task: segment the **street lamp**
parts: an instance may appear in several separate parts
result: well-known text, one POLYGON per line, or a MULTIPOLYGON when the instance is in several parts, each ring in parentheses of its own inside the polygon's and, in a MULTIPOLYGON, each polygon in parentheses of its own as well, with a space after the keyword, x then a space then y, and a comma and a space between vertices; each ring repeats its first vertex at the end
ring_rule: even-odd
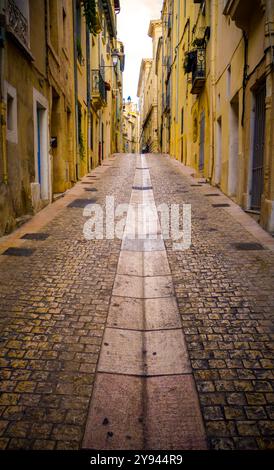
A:
POLYGON ((111 54, 112 60, 113 65, 100 65, 100 68, 115 68, 117 65, 118 61, 120 57, 119 51, 116 49, 114 49, 111 54))
POLYGON ((116 67, 117 64, 120 56, 119 57, 119 52, 116 48, 115 51, 114 49, 111 55, 112 57, 113 67, 116 67))

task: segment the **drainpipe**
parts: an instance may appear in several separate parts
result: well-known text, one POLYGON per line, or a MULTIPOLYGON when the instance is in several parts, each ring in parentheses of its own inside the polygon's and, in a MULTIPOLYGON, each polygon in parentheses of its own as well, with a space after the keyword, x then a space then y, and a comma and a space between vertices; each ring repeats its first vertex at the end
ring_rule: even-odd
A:
POLYGON ((4 82, 5 60, 5 0, 0 0, 0 28, 1 32, 0 55, 0 111, 1 141, 1 151, 3 162, 3 179, 4 185, 8 183, 7 155, 6 146, 6 106, 4 92, 4 82))
POLYGON ((248 75, 248 38, 247 34, 244 30, 243 32, 244 48, 244 62, 243 77, 243 81, 242 85, 243 89, 242 110, 241 125, 243 128, 244 124, 245 113, 246 97, 246 90, 248 75))
POLYGON ((73 28, 74 50, 74 83, 75 105, 75 119, 76 141, 76 163, 75 176, 75 180, 76 182, 79 178, 79 158, 78 145, 79 140, 78 117, 78 88, 77 63, 78 59, 77 52, 77 39, 76 16, 77 15, 76 8, 76 0, 73 0, 73 28))
POLYGON ((216 70, 217 48, 217 33, 218 11, 218 0, 214 0, 211 5, 212 11, 211 10, 212 23, 213 29, 212 27, 211 46, 211 98, 212 102, 211 109, 211 123, 210 127, 211 139, 210 146, 211 144, 211 169, 209 177, 211 184, 215 175, 215 131, 216 107, 216 70))
MULTIPOLYGON (((91 126, 91 121, 90 117, 91 109, 91 78, 90 57, 90 34, 88 26, 86 26, 86 56, 87 76, 87 101, 88 119, 87 117, 88 123, 88 158, 89 156, 90 146, 91 126)), ((90 161, 88 161, 88 172, 90 168, 90 161)))

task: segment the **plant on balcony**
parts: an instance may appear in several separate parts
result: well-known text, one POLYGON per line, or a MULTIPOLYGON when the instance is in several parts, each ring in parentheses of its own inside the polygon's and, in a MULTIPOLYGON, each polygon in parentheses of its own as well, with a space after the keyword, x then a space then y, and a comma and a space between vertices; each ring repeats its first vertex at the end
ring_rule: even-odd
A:
POLYGON ((100 31, 100 25, 96 4, 96 0, 81 0, 81 3, 83 7, 87 25, 89 29, 89 31, 95 35, 100 31))
POLYGON ((185 54, 185 57, 183 65, 184 71, 185 73, 189 73, 192 72, 193 65, 195 58, 195 53, 194 51, 190 51, 185 54))
POLYGON ((194 39, 192 43, 193 47, 202 48, 206 46, 206 42, 204 37, 200 38, 198 37, 194 39))

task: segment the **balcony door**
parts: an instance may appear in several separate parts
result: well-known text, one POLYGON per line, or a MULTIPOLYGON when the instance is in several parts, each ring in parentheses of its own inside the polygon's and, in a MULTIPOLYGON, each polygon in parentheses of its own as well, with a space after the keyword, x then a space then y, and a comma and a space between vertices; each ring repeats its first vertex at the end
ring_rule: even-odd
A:
POLYGON ((34 99, 33 105, 34 119, 34 138, 35 160, 35 167, 36 181, 39 185, 40 191, 40 199, 46 201, 50 200, 51 196, 50 171, 49 154, 49 144, 48 121, 48 107, 47 100, 38 92, 35 89, 33 97, 34 99))
POLYGON ((264 168, 264 157, 265 135, 265 109, 266 87, 264 82, 260 88, 256 91, 255 96, 255 116, 254 129, 253 148, 252 171, 251 194, 251 209, 259 211, 261 207, 261 198, 263 191, 263 180, 264 176, 263 172, 264 168))
POLYGON ((102 156, 102 160, 104 160, 104 150, 105 152, 104 146, 105 142, 104 141, 104 123, 102 123, 101 130, 101 148, 102 156))
POLYGON ((204 168, 204 161, 205 143, 205 113, 204 110, 201 114, 200 121, 200 139, 199 158, 199 170, 203 170, 204 168))
POLYGON ((230 128, 229 135, 229 155, 228 188, 228 192, 229 196, 233 197, 237 197, 238 184, 239 162, 239 99, 238 94, 234 98, 230 103, 229 118, 229 124, 230 128))

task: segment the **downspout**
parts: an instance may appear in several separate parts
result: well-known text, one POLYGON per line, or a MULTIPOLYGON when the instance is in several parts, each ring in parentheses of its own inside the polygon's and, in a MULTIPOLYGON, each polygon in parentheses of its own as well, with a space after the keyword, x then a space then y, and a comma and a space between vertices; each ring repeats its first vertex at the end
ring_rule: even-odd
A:
POLYGON ((75 180, 76 182, 79 178, 79 158, 78 145, 79 140, 78 117, 78 87, 77 64, 78 60, 77 51, 77 39, 76 16, 77 15, 76 8, 76 1, 78 0, 73 0, 73 28, 74 50, 74 84, 75 106, 75 120, 76 142, 76 146, 75 144, 76 152, 76 161, 75 176, 75 180))
POLYGON ((217 49, 217 33, 218 11, 218 0, 214 0, 212 4, 212 12, 211 10, 213 28, 212 35, 212 42, 211 65, 211 91, 212 95, 211 97, 212 103, 211 110, 212 108, 211 115, 211 169, 209 179, 210 177, 210 183, 212 183, 213 175, 215 176, 215 130, 216 108, 216 71, 217 49))
POLYGON ((244 124, 245 113, 246 95, 246 89, 248 78, 248 38, 247 34, 244 30, 243 32, 244 48, 244 60, 243 79, 242 85, 243 89, 242 109, 241 125, 243 128, 244 124))
POLYGON ((3 183, 6 184, 8 183, 7 152, 6 145, 6 108, 4 88, 4 83, 5 61, 5 0, 0 0, 0 24, 1 32, 0 55, 0 114, 1 136, 1 151, 3 162, 3 183))
MULTIPOLYGON (((177 68, 176 73, 176 97, 177 95, 176 104, 176 123, 178 123, 179 109, 179 68, 180 60, 179 62, 180 54, 179 46, 176 55, 176 64, 177 68)), ((180 144, 180 142, 183 147, 183 140, 181 140, 180 124, 177 124, 175 130, 176 141, 175 142, 175 159, 179 161, 181 160, 181 155, 179 155, 180 144)), ((177 0, 177 25, 176 23, 177 34, 176 43, 179 44, 180 26, 180 0, 177 0)))
MULTIPOLYGON (((86 54, 87 76, 87 106, 88 116, 87 120, 88 128, 88 158, 89 156, 90 149, 91 135, 91 121, 90 117, 91 109, 91 78, 90 57, 90 34, 88 26, 86 24, 86 54)), ((90 159, 88 159, 88 172, 90 168, 90 159)))
POLYGON ((161 149, 162 154, 166 148, 164 140, 165 135, 164 135, 165 115, 165 103, 166 99, 165 86, 165 77, 164 72, 165 68, 164 67, 165 49, 164 20, 165 22, 164 18, 163 13, 162 11, 162 67, 161 71, 162 83, 162 111, 161 109, 162 117, 162 121, 161 138, 162 142, 161 149))

